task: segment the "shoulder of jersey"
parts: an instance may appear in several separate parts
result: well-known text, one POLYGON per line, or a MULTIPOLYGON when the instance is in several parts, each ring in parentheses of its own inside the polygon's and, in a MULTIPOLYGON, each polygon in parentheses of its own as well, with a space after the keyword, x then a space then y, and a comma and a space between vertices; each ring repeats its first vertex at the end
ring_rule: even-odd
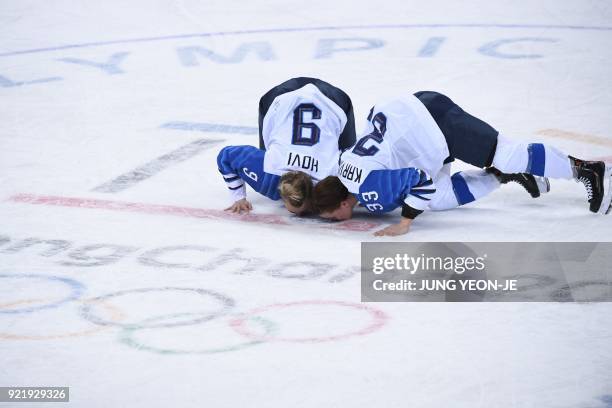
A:
POLYGON ((383 100, 377 103, 374 107, 374 112, 380 112, 391 111, 404 110, 415 102, 419 102, 417 98, 412 95, 406 95, 408 96, 390 98, 383 100))

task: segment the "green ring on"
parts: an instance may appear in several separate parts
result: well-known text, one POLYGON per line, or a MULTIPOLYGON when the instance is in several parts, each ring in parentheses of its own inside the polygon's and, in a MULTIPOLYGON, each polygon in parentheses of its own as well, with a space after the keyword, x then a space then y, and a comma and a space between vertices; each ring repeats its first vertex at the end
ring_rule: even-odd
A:
MULTIPOLYGON (((186 350, 166 349, 149 346, 137 341, 133 338, 134 332, 146 329, 151 329, 151 327, 124 327, 119 334, 119 342, 136 349, 164 355, 212 354, 237 351, 266 342, 266 339, 256 340, 252 340, 232 346, 199 350, 186 350)), ((252 320, 260 324, 265 330, 264 336, 268 336, 274 334, 277 330, 277 325, 271 321, 260 317, 252 317, 246 320, 252 320)), ((186 315, 193 315, 193 313, 183 313, 179 314, 157 317, 145 320, 143 324, 153 320, 164 319, 171 317, 180 317, 186 315)))

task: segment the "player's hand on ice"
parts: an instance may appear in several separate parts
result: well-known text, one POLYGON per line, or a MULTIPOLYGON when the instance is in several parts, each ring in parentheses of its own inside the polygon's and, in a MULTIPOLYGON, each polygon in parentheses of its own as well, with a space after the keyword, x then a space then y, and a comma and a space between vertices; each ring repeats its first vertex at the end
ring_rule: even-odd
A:
POLYGON ((396 236, 405 234, 409 231, 412 220, 408 218, 402 217, 402 219, 399 223, 390 225, 385 228, 374 233, 375 236, 396 236))
POLYGON ((235 202, 229 207, 224 210, 228 211, 233 213, 242 214, 242 213, 247 214, 253 209, 251 203, 245 198, 244 198, 235 202))

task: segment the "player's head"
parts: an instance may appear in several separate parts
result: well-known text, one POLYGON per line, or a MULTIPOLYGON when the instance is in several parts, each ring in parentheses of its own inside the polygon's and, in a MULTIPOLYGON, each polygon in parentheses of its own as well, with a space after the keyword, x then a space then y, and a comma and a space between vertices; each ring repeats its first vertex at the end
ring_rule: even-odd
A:
POLYGON ((287 210, 297 215, 302 215, 311 211, 312 209, 311 201, 313 188, 313 182, 311 176, 303 172, 297 171, 291 171, 286 173, 281 177, 279 185, 280 195, 284 203, 287 210))
POLYGON ((353 208, 356 203, 356 199, 354 197, 342 183, 338 177, 332 176, 328 176, 317 184, 313 190, 313 204, 315 209, 323 218, 341 221, 349 219, 352 217, 353 208))

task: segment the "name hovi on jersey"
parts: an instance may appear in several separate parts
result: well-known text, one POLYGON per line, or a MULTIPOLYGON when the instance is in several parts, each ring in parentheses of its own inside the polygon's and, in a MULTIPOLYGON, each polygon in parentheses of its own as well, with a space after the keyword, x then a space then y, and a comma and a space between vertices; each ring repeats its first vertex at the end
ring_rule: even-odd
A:
POLYGON ((340 177, 356 183, 361 183, 362 178, 363 170, 347 162, 342 161, 340 165, 339 172, 340 177))
POLYGON ((290 152, 287 159, 287 165, 293 167, 297 167, 314 172, 318 172, 319 168, 319 161, 311 156, 305 155, 301 155, 296 153, 290 152))

